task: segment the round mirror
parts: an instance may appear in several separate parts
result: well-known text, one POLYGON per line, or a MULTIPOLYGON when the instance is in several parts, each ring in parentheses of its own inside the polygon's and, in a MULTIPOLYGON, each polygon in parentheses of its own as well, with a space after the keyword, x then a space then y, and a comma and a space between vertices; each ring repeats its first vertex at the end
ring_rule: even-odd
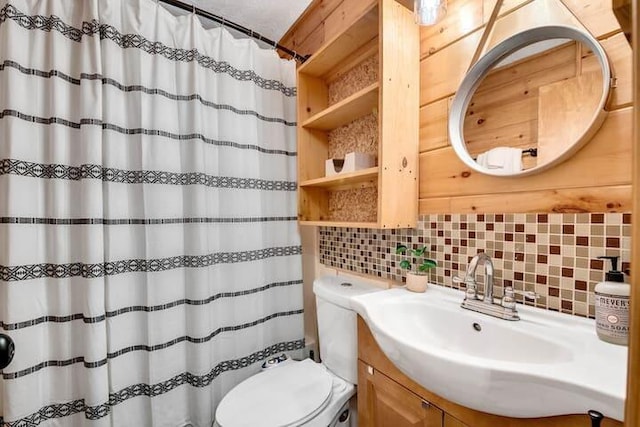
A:
POLYGON ((449 136, 455 152, 466 165, 481 173, 498 176, 521 176, 533 174, 565 160, 591 138, 603 123, 607 113, 605 107, 610 93, 611 71, 605 52, 597 41, 588 33, 573 27, 557 26, 543 26, 524 31, 505 40, 490 50, 469 70, 452 102, 449 117, 449 136))

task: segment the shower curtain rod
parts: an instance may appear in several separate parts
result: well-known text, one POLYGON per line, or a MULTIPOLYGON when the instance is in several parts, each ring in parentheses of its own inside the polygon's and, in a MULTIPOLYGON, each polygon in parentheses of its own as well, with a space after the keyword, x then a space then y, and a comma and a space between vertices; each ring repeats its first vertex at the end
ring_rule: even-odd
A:
POLYGON ((192 4, 191 5, 178 0, 158 0, 162 2, 186 11, 192 12, 199 16, 212 20, 234 30, 238 31, 252 38, 262 41, 267 44, 271 45, 276 49, 278 49, 293 57, 294 59, 303 63, 308 59, 309 55, 304 56, 276 42, 271 40, 252 30, 207 11, 199 8, 192 4))

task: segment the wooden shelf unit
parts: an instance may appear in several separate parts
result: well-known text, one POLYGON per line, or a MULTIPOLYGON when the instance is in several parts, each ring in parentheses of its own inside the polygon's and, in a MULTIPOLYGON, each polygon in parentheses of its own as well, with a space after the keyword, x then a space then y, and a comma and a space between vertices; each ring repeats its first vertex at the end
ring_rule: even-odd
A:
POLYGON ((371 5, 344 30, 329 40, 298 69, 298 169, 299 189, 298 216, 300 224, 369 228, 408 228, 416 226, 418 206, 419 58, 419 28, 414 21, 412 12, 396 0, 372 0, 371 5), (376 167, 325 178, 325 162, 329 157, 329 133, 373 113, 377 118, 378 145, 376 154, 378 161, 376 167), (378 54, 378 81, 333 104, 329 104, 329 87, 338 75, 344 75, 378 54), (330 203, 334 196, 354 197, 354 214, 351 221, 333 217, 330 203), (366 202, 370 212, 365 221, 358 217, 356 202, 363 202, 361 198, 354 196, 360 190, 374 193, 366 202), (345 190, 356 190, 348 193, 337 194, 345 190), (368 221, 374 213, 376 221, 368 221))
POLYGON ((300 187, 314 187, 332 189, 330 188, 339 189, 360 188, 377 184, 377 180, 379 168, 378 167, 374 167, 353 172, 347 173, 305 181, 300 183, 300 187))
POLYGON ((309 76, 322 77, 326 75, 340 64, 361 47, 371 40, 377 37, 379 29, 379 9, 377 4, 373 3, 365 12, 356 19, 354 23, 328 41, 315 52, 310 59, 298 68, 298 72, 309 76))
POLYGON ((306 128, 321 130, 331 130, 347 124, 376 110, 378 106, 379 90, 379 84, 375 83, 359 91, 308 119, 301 125, 306 128))

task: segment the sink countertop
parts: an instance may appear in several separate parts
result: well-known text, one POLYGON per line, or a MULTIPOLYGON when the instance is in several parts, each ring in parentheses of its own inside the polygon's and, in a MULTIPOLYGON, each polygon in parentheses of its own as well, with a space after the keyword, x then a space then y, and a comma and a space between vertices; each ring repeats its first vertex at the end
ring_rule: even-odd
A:
POLYGON ((597 338, 594 320, 517 304, 520 321, 507 321, 460 308, 465 292, 431 284, 425 293, 419 294, 398 288, 352 298, 351 306, 364 319, 382 350, 399 369, 424 387, 449 400, 470 408, 498 415, 526 418, 582 413, 593 408, 614 419, 623 420, 626 390, 627 348, 603 342, 597 338))

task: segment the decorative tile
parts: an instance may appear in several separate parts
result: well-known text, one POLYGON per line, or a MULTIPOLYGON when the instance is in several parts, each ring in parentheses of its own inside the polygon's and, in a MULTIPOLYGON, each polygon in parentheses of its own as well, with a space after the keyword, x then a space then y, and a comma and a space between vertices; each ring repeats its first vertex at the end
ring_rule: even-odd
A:
MULTIPOLYGON (((403 282, 405 273, 398 265, 404 257, 394 254, 397 244, 426 245, 429 251, 428 256, 438 261, 438 266, 430 272, 430 281, 448 287, 459 288, 451 279, 455 276, 464 276, 469 260, 479 252, 486 252, 493 258, 495 270, 495 295, 501 296, 505 285, 521 290, 532 290, 541 295, 536 302, 528 302, 519 297, 518 301, 541 308, 582 316, 595 317, 593 290, 596 283, 603 280, 607 266, 595 257, 602 255, 617 255, 621 257, 623 271, 630 268, 630 231, 631 217, 630 213, 546 214, 445 214, 421 216, 416 229, 378 230, 355 228, 320 227, 320 261, 326 265, 403 282)), ((484 283, 483 275, 478 268, 478 283, 484 283)))

